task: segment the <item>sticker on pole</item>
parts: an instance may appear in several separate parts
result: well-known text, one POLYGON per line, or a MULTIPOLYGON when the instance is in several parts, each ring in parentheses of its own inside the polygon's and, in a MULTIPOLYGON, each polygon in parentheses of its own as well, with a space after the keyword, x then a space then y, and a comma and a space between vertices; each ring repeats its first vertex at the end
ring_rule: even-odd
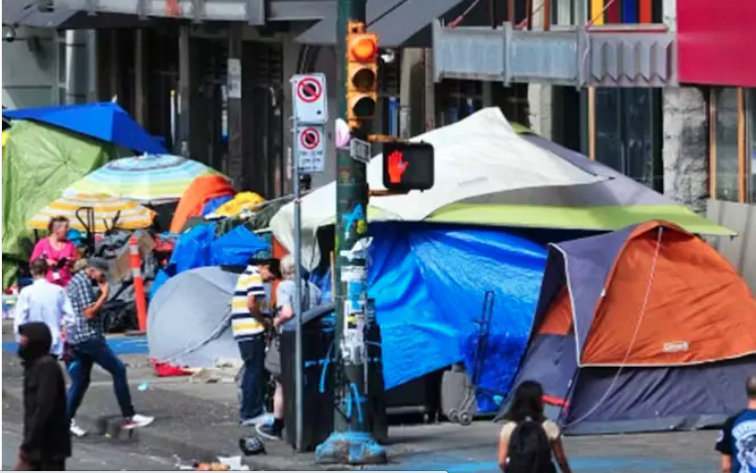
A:
POLYGON ((328 121, 327 110, 327 92, 325 79, 325 75, 320 73, 312 73, 314 74, 294 75, 291 80, 293 103, 293 113, 295 122, 303 124, 324 124, 328 121))
POLYGON ((356 138, 352 138, 350 141, 350 154, 351 158, 357 161, 362 163, 369 164, 371 157, 371 145, 369 142, 356 138))
POLYGON ((295 153, 295 159, 301 173, 310 174, 323 172, 325 168, 325 156, 324 125, 298 125, 296 128, 295 153))

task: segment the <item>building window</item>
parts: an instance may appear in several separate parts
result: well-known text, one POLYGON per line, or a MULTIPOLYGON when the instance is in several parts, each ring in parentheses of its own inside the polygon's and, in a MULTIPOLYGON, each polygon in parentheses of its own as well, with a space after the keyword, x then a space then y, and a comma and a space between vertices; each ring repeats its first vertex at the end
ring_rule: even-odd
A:
POLYGON ((594 131, 589 138, 593 141, 593 158, 610 167, 659 192, 663 192, 663 170, 660 134, 662 124, 660 119, 661 107, 660 92, 654 89, 644 88, 596 88, 595 92, 594 109, 594 131))
POLYGON ((753 90, 734 88, 726 88, 712 90, 710 105, 710 164, 711 168, 710 193, 716 199, 737 202, 756 202, 756 139, 756 98, 753 90))

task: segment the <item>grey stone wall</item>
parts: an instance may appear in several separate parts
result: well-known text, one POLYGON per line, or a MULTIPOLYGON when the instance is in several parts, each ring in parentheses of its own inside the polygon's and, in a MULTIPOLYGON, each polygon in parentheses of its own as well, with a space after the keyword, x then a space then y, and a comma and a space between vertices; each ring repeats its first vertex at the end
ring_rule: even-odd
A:
MULTIPOLYGON (((702 92, 698 88, 679 87, 663 89, 663 146, 662 151, 664 167, 664 191, 666 195, 700 213, 705 212, 708 195, 708 131, 706 121, 706 103, 702 92)), ((663 18, 665 23, 672 31, 676 31, 676 0, 663 0, 663 18)))
POLYGON ((663 91, 663 145, 662 152, 664 167, 664 191, 666 195, 700 213, 705 212, 708 193, 708 131, 706 123, 706 107, 702 92, 696 88, 670 88, 663 91))

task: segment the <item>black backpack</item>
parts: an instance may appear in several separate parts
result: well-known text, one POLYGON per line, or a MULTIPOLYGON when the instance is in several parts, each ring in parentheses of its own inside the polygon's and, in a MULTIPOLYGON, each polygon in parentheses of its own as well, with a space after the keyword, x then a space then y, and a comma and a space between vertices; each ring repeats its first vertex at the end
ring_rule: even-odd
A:
POLYGON ((517 425, 510 437, 508 452, 508 461, 505 473, 556 473, 556 469, 551 459, 551 444, 541 423, 530 420, 525 420, 517 425))

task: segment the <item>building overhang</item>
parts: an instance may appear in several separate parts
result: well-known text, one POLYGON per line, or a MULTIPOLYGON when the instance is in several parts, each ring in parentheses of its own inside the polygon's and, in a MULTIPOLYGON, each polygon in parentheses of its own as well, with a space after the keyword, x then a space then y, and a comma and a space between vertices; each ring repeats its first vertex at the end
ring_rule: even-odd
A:
MULTIPOLYGON (((243 22, 255 26, 262 26, 277 22, 314 22, 296 38, 298 43, 314 45, 334 45, 336 41, 337 0, 22 0, 28 2, 46 1, 58 17, 70 17, 78 12, 89 19, 93 28, 98 28, 96 17, 107 15, 121 15, 144 20, 151 18, 172 18, 188 20, 195 22, 243 22)), ((382 47, 430 46, 430 25, 432 21, 446 14, 468 0, 367 0, 367 21, 369 30, 378 33, 382 47)))
POLYGON ((45 0, 51 3, 54 9, 65 11, 82 11, 91 15, 106 14, 119 14, 135 16, 143 18, 171 18, 189 20, 196 22, 215 21, 232 22, 243 22, 256 26, 262 26, 269 22, 292 21, 317 21, 336 13, 336 0, 177 0, 178 8, 173 8, 170 0, 45 0))
POLYGON ((97 15, 90 15, 84 10, 68 8, 54 8, 51 0, 3 0, 3 26, 16 27, 47 28, 58 29, 115 28, 132 28, 149 26, 149 20, 141 20, 133 15, 114 13, 105 13, 97 15))
POLYGON ((574 28, 548 31, 513 30, 511 23, 505 23, 498 29, 473 27, 445 28, 437 20, 433 26, 433 59, 434 77, 437 82, 445 78, 497 81, 507 84, 520 82, 543 83, 580 87, 589 86, 614 87, 662 87, 678 85, 675 35, 662 25, 646 25, 594 27, 587 30, 574 28))

